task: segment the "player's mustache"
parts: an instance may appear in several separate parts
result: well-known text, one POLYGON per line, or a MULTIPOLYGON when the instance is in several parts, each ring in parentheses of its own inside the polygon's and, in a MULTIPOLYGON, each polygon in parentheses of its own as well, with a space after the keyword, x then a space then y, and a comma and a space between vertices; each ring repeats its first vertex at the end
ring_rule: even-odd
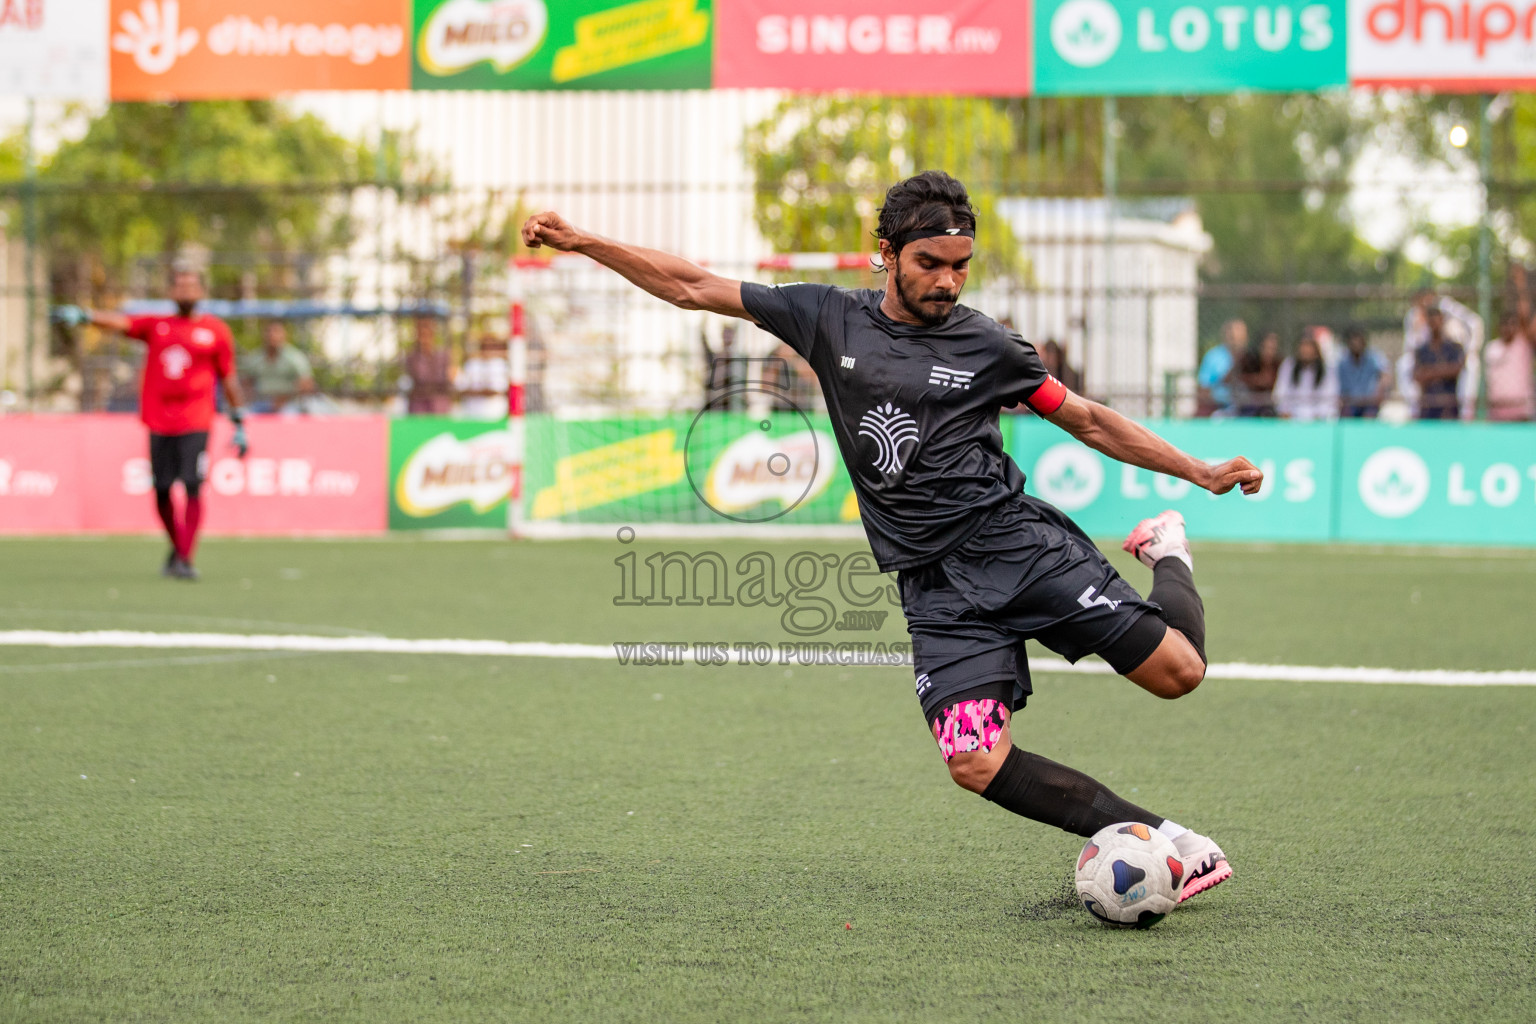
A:
POLYGON ((958 298, 958 292, 953 293, 942 291, 934 291, 923 295, 920 301, 927 302, 933 301, 940 302, 955 302, 958 298))

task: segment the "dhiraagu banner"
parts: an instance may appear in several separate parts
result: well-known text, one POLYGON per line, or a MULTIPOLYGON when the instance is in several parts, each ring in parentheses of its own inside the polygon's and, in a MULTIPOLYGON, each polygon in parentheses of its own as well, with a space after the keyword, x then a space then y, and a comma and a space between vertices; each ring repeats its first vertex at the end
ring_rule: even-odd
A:
POLYGON ((1042 95, 1161 94, 1220 93, 1243 89, 1280 91, 1309 90, 1347 84, 1346 3, 1342 0, 1320 2, 1258 3, 1224 0, 1038 0, 1035 6, 1035 92, 1042 95))
POLYGON ((1118 463, 1081 444, 1054 426, 1030 416, 1013 416, 1010 451, 1027 476, 1026 492, 1056 505, 1093 537, 1120 537, 1142 519, 1172 507, 1184 513, 1191 536, 1213 539, 1323 540, 1330 538, 1335 426, 1328 424, 1296 424, 1273 421, 1160 421, 1148 425, 1173 444, 1209 462, 1244 454, 1266 473, 1266 485, 1255 497, 1234 493, 1217 497, 1184 481, 1118 463))
POLYGON ((508 522, 507 502, 516 482, 516 451, 511 430, 506 422, 458 420, 440 417, 406 417, 390 421, 388 526, 392 530, 485 528, 506 530, 508 522))
POLYGON ((1376 424, 1352 424, 1341 432, 1339 539, 1454 544, 1536 545, 1536 425, 1472 423, 1425 423, 1394 427, 1376 424))
POLYGON ((711 85, 713 12, 711 0, 416 0, 414 6, 413 89, 676 89, 707 88, 711 85))

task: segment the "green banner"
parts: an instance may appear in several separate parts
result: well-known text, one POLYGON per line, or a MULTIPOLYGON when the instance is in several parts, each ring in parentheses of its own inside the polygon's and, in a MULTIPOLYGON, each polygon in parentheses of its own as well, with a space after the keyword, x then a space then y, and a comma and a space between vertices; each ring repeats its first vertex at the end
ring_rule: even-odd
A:
POLYGON ((1334 427, 1328 424, 1292 424, 1273 421, 1163 421, 1148 424, 1154 431, 1190 454, 1214 462, 1243 454, 1265 471, 1266 485, 1257 496, 1235 493, 1217 497, 1184 481, 1118 463, 1082 445, 1056 427, 1030 416, 1012 416, 1011 452, 1027 476, 1026 491, 1058 506, 1092 536, 1114 537, 1126 533, 1136 522, 1171 507, 1183 512, 1191 536, 1216 539, 1325 540, 1330 537, 1334 467, 1334 427))
POLYGON ((655 418, 572 421, 537 415, 528 418, 528 456, 524 468, 524 509, 528 522, 637 524, 647 522, 725 524, 730 522, 818 525, 858 522, 858 509, 826 416, 777 411, 759 417, 725 411, 655 418))
POLYGON ((388 526, 392 530, 484 528, 506 530, 508 523, 508 500, 515 477, 516 447, 506 422, 457 420, 440 417, 406 417, 390 421, 388 526))
POLYGON ((1299 91, 1347 85, 1346 5, 1343 0, 1290 5, 1217 0, 1194 4, 1183 0, 1039 0, 1035 8, 1035 92, 1040 95, 1161 94, 1222 93, 1237 90, 1299 91))
POLYGON ((1536 545, 1536 426, 1508 424, 1427 423, 1396 427, 1358 423, 1341 432, 1338 538, 1342 539, 1431 543, 1536 545))
MULTIPOLYGON (((1122 537, 1137 521, 1171 507, 1180 510, 1195 538, 1264 541, 1368 541, 1455 544, 1536 545, 1536 425, 1424 424, 1394 427, 1372 422, 1292 423, 1269 420, 1153 421, 1151 428, 1183 450, 1213 463, 1244 454, 1265 472, 1266 485, 1258 495, 1212 495, 1186 482, 1121 464, 1080 444, 1057 428, 1031 416, 1009 416, 1002 422, 1008 450, 1028 476, 1026 491, 1059 507, 1096 538, 1122 537)), ((568 421, 529 416, 523 499, 528 521, 615 525, 648 523, 833 525, 857 523, 858 507, 826 416, 783 411, 761 417, 713 411, 696 416, 568 421)), ((449 479, 441 461, 425 459, 421 473, 449 479)), ((396 495, 404 445, 395 444, 396 495)), ((391 526, 403 521, 398 501, 391 508, 391 526)), ((437 427, 416 434, 416 451, 437 427)))
POLYGON ((415 0, 411 85, 415 89, 631 89, 674 89, 707 88, 711 85, 712 0, 451 0, 415 0))

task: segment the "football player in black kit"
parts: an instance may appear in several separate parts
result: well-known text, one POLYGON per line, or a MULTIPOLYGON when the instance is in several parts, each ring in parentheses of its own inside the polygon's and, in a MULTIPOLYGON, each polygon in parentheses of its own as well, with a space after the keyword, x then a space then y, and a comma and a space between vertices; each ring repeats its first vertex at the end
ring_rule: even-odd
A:
POLYGON ((1051 505, 1023 493, 1024 476, 1003 450, 999 410, 1023 403, 1088 446, 1124 463, 1187 480, 1216 494, 1259 491, 1263 475, 1244 457, 1213 466, 1184 453, 1133 421, 1074 394, 1047 373, 1031 344, 990 318, 957 303, 972 257, 976 218, 963 185, 943 172, 927 171, 892 186, 878 217, 879 259, 888 273, 884 290, 853 290, 818 284, 766 286, 729 280, 675 256, 585 233, 550 211, 530 217, 522 229, 526 245, 583 253, 674 306, 750 319, 780 338, 808 361, 818 378, 876 560, 883 571, 896 570, 914 655, 918 697, 954 782, 1014 812, 1084 837, 1116 822, 1138 821, 1169 836, 1184 862, 1181 900, 1218 884, 1232 875, 1226 856, 1212 840, 1127 801, 1083 773, 1012 745, 1009 722, 1031 693, 1023 640, 1034 639, 1073 662, 1092 652, 1152 694, 1172 700, 1191 692, 1205 677, 1204 619, 1181 515, 1171 510, 1137 525, 1124 545, 1154 572, 1146 600, 1121 578, 1078 526, 1051 505))

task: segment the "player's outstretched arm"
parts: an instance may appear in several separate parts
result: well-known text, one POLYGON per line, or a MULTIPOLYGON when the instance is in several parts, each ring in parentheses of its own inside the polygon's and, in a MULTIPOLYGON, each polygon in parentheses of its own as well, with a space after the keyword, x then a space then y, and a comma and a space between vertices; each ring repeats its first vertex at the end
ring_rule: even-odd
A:
POLYGON ((1238 486, 1246 494, 1258 493, 1264 476, 1248 459, 1241 457, 1213 466, 1182 451, 1143 426, 1102 405, 1068 392, 1061 406, 1046 418, 1088 446, 1116 460, 1155 472, 1187 480, 1216 494, 1223 494, 1238 486))
POLYGON ((722 277, 679 257, 661 251, 630 245, 578 230, 553 211, 531 216, 522 227, 522 239, 531 249, 546 246, 560 251, 581 253, 612 269, 645 291, 683 309, 708 311, 751 320, 741 301, 741 282, 722 277))

